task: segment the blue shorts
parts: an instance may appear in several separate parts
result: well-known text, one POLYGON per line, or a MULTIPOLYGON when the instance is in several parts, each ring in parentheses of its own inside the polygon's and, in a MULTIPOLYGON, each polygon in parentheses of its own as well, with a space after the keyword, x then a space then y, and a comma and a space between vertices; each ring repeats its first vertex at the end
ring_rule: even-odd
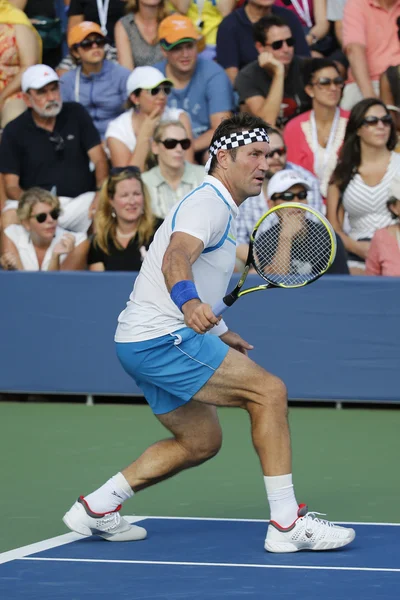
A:
POLYGON ((186 327, 173 333, 146 341, 125 343, 117 342, 116 347, 118 357, 124 369, 135 381, 142 390, 147 401, 155 414, 163 414, 171 411, 188 402, 206 383, 223 361, 230 348, 215 335, 209 334, 201 335, 186 327))

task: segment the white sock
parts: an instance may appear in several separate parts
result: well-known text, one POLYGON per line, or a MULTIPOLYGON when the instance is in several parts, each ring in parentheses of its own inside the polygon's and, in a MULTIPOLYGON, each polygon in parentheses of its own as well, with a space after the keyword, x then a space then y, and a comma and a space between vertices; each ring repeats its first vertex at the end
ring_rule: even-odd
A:
POLYGON ((295 496, 292 481, 292 474, 278 476, 264 476, 264 480, 270 508, 270 520, 274 521, 282 527, 286 528, 293 524, 298 515, 298 505, 295 496))
POLYGON ((108 513, 113 511, 126 500, 132 497, 134 493, 124 476, 119 472, 108 480, 105 484, 92 493, 84 497, 85 500, 92 512, 100 514, 108 513))

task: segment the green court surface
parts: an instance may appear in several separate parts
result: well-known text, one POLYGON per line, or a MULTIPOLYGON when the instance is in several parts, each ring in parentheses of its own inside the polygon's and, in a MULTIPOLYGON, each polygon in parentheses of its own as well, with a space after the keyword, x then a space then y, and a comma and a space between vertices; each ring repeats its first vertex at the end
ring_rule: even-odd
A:
MULTIPOLYGON (((0 552, 68 532, 60 518, 80 494, 87 494, 134 459, 150 444, 167 435, 147 406, 66 404, 0 403, 1 515, 0 552)), ((331 520, 369 522, 400 522, 400 514, 398 506, 400 494, 399 462, 400 452, 400 410, 296 408, 290 410, 294 460, 295 487, 298 501, 308 503, 310 509, 326 513, 331 520)), ((220 454, 205 465, 179 475, 139 494, 123 506, 125 514, 266 519, 268 514, 267 502, 259 464, 251 444, 249 423, 246 413, 237 409, 221 409, 220 417, 224 433, 224 443, 220 454)))

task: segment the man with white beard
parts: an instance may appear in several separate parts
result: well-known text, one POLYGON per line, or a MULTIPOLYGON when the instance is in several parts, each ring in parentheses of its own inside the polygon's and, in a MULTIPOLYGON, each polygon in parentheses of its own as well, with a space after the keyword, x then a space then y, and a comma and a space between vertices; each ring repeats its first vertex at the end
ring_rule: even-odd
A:
POLYGON ((59 78, 55 71, 46 65, 39 64, 28 68, 22 75, 21 87, 28 110, 5 126, 0 146, 0 172, 3 173, 7 199, 2 216, 3 226, 19 222, 16 212, 19 199, 24 191, 32 187, 40 187, 50 191, 59 197, 62 209, 59 223, 63 228, 77 232, 85 232, 89 227, 96 207, 97 193, 108 174, 107 159, 98 133, 87 111, 79 104, 75 102, 62 103, 59 86, 59 78))

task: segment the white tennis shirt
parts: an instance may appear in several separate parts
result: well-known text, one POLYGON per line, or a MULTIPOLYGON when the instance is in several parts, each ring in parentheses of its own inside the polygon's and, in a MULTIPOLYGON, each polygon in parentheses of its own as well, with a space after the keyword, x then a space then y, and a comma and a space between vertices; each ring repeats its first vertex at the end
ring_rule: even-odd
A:
POLYGON ((238 213, 238 208, 225 186, 213 176, 206 176, 204 182, 173 207, 156 233, 136 280, 126 308, 119 316, 115 338, 116 342, 134 342, 148 340, 171 333, 185 326, 183 314, 173 302, 167 289, 161 269, 164 255, 173 232, 183 232, 200 239, 204 245, 204 250, 192 266, 193 277, 199 296, 202 301, 213 305, 225 295, 235 265, 236 243, 236 232, 235 219, 238 213))

